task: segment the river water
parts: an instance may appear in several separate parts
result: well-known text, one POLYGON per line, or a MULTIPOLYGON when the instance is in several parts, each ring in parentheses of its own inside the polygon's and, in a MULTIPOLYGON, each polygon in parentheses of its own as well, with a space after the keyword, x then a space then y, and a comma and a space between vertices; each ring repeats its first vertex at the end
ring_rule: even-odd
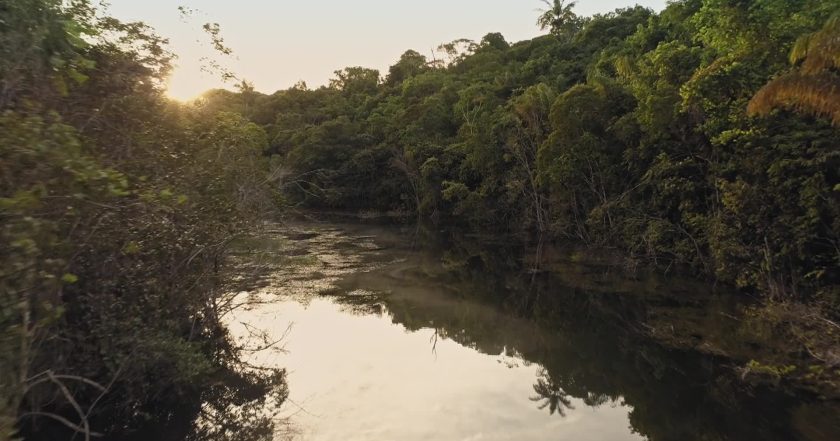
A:
POLYGON ((306 440, 600 440, 779 440, 840 441, 838 404, 741 382, 735 368, 717 356, 667 347, 644 336, 651 323, 667 329, 658 318, 679 307, 694 310, 688 317, 703 317, 719 332, 727 332, 727 302, 687 282, 629 278, 608 266, 576 263, 572 258, 541 267, 518 244, 502 242, 490 243, 478 237, 455 237, 398 227, 311 221, 279 224, 243 246, 260 276, 256 284, 238 295, 251 305, 238 312, 228 326, 245 345, 259 333, 262 341, 281 341, 273 348, 248 354, 250 364, 287 369, 290 395, 277 420, 283 431, 276 437, 306 440))

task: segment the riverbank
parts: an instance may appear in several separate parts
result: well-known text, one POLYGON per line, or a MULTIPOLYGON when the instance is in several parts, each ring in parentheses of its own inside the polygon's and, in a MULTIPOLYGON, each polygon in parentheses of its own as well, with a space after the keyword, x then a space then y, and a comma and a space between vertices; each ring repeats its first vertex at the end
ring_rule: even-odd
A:
POLYGON ((587 263, 577 256, 549 261, 535 272, 521 246, 511 241, 490 241, 390 224, 309 219, 266 228, 268 236, 254 239, 247 256, 267 268, 266 277, 241 294, 254 303, 246 315, 234 317, 232 331, 235 336, 244 323, 284 338, 283 351, 256 356, 249 364, 289 367, 290 402, 284 415, 308 439, 340 439, 328 433, 362 433, 369 439, 421 439, 423 434, 439 438, 471 436, 478 426, 499 433, 485 439, 510 439, 501 435, 522 434, 521 439, 540 439, 562 433, 580 438, 635 440, 634 432, 651 440, 690 439, 833 441, 840 432, 837 400, 804 387, 789 376, 776 382, 756 372, 744 376, 737 357, 753 356, 766 350, 736 332, 743 307, 705 285, 674 277, 636 274, 633 278, 614 266, 587 263), (473 409, 455 424, 446 423, 447 415, 456 415, 459 410, 473 409), (450 364, 450 357, 474 359, 468 364, 450 364), (497 426, 500 413, 506 415, 504 428, 497 426), (750 354, 736 351, 738 347, 752 347, 750 354), (616 415, 606 411, 614 406, 623 410, 616 415), (400 417, 420 413, 422 420, 400 417), (411 400, 392 400, 405 395, 411 400))
POLYGON ((440 247, 446 243, 471 241, 486 244, 488 248, 498 248, 504 243, 505 252, 518 261, 523 272, 532 273, 548 272, 568 286, 585 291, 598 291, 607 287, 616 294, 628 295, 647 303, 645 316, 631 326, 635 331, 667 347, 698 352, 723 359, 742 382, 795 391, 800 390, 831 400, 840 399, 840 326, 819 307, 791 301, 773 301, 761 296, 754 296, 727 285, 703 280, 680 268, 641 264, 616 248, 590 248, 568 243, 551 242, 535 244, 532 238, 486 236, 474 233, 467 234, 456 229, 436 229, 432 226, 411 226, 412 219, 400 213, 372 212, 308 211, 290 217, 308 222, 321 221, 377 225, 401 225, 425 238, 416 242, 419 247, 440 247))

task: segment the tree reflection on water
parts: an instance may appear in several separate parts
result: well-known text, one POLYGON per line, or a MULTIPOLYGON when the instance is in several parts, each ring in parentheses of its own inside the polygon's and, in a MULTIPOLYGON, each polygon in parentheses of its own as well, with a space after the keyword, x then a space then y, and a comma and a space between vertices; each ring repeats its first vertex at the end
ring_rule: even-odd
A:
POLYGON ((537 383, 533 386, 536 396, 529 397, 531 401, 539 402, 538 408, 542 410, 548 408, 551 415, 556 413, 560 416, 566 416, 565 409, 574 409, 569 396, 562 388, 561 386, 553 382, 545 369, 540 369, 537 383))
MULTIPOLYGON (((810 435, 791 418, 791 413, 826 414, 802 409, 825 408, 824 404, 805 395, 794 396, 766 387, 743 383, 725 359, 684 348, 666 347, 641 332, 654 307, 665 304, 684 309, 687 317, 706 314, 705 303, 690 291, 707 289, 701 285, 689 286, 679 279, 671 286, 661 281, 627 276, 610 265, 573 262, 541 262, 543 248, 524 257, 515 243, 489 243, 480 239, 450 235, 444 238, 434 233, 414 242, 424 244, 422 249, 390 251, 400 256, 397 263, 340 280, 330 294, 335 301, 349 305, 360 314, 371 312, 359 306, 360 296, 342 296, 361 289, 376 293, 377 310, 412 332, 431 328, 437 338, 448 339, 488 355, 515 354, 526 364, 535 363, 541 367, 528 398, 540 409, 564 417, 579 403, 589 407, 629 405, 632 430, 654 441, 705 439, 712 440, 738 440, 743 439, 835 441, 810 435)), ((833 417, 808 422, 830 428, 819 433, 837 434, 833 417)))

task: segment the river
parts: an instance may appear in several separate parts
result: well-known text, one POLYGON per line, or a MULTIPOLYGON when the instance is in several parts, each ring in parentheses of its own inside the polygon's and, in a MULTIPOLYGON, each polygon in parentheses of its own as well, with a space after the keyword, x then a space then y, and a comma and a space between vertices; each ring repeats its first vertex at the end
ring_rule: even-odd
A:
POLYGON ((250 364, 287 369, 290 395, 278 417, 278 439, 291 437, 302 440, 572 440, 576 441, 759 440, 837 441, 840 437, 838 402, 741 381, 736 367, 713 351, 687 350, 650 339, 651 327, 678 332, 661 319, 680 309, 687 318, 679 322, 698 323, 726 334, 730 320, 728 297, 711 294, 707 287, 675 278, 631 277, 611 266, 555 258, 544 266, 512 241, 437 234, 406 227, 307 220, 271 225, 265 233, 241 246, 260 279, 238 295, 249 304, 228 321, 232 332, 245 345, 259 332, 263 341, 280 342, 272 348, 248 354, 250 364))

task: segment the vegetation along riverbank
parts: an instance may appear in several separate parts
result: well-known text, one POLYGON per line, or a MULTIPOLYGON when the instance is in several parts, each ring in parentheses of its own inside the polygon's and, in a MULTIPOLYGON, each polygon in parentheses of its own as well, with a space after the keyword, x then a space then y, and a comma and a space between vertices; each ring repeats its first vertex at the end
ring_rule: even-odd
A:
MULTIPOLYGON (((299 209, 363 214, 386 213, 402 221, 498 239, 518 237, 523 245, 511 254, 559 252, 561 260, 609 255, 629 276, 643 272, 707 283, 706 298, 732 299, 742 306, 730 318, 704 312, 691 316, 662 307, 644 318, 641 332, 666 345, 736 360, 742 380, 789 386, 829 400, 840 398, 840 0, 674 0, 658 12, 637 5, 587 17, 575 14, 574 4, 555 0, 536 18, 545 35, 513 43, 498 33, 444 43, 428 55, 409 49, 385 72, 356 66, 340 69, 327 85, 310 89, 305 82, 267 95, 210 60, 211 69, 238 81, 235 91, 215 89, 188 103, 173 101, 164 92, 174 58, 166 39, 141 22, 121 22, 90 0, 5 0, 0 3, 0 439, 272 439, 274 420, 264 409, 277 409, 289 397, 285 370, 250 367, 225 324, 244 278, 232 276, 230 245, 244 236, 258 234, 266 221, 299 209)), ((213 51, 230 54, 218 24, 203 26, 213 51)))
POLYGON ((384 73, 356 66, 337 71, 329 86, 310 90, 304 83, 266 96, 243 84, 238 93, 212 90, 200 100, 208 108, 236 111, 267 130, 271 154, 283 159, 282 187, 289 203, 317 209, 355 211, 368 217, 377 212, 490 234, 523 234, 549 242, 571 242, 598 250, 618 250, 630 266, 688 273, 731 290, 734 296, 760 300, 750 313, 767 338, 791 343, 784 357, 750 360, 744 370, 776 377, 793 375, 837 386, 840 363, 840 157, 838 47, 838 1, 754 1, 674 1, 658 14, 639 6, 590 17, 575 16, 572 5, 557 1, 539 18, 548 35, 510 44, 499 34, 489 34, 479 41, 458 40, 441 45, 433 59, 409 50, 384 73))

